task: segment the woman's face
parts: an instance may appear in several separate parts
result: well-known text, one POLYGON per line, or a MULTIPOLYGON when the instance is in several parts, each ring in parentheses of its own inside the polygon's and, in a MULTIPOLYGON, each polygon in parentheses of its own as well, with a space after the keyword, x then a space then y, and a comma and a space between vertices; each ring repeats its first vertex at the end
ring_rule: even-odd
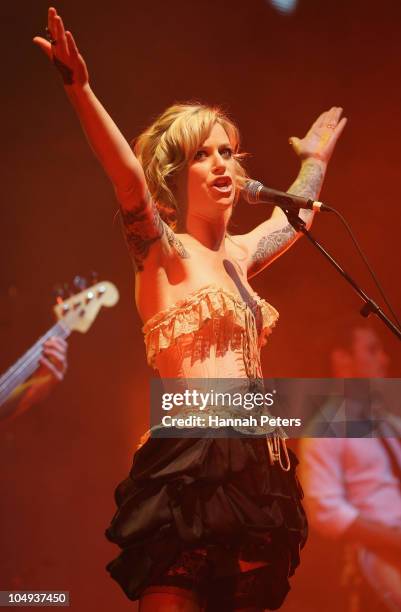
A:
POLYGON ((209 135, 196 152, 193 159, 189 161, 187 168, 177 179, 177 196, 180 206, 184 206, 189 215, 200 215, 204 218, 213 220, 225 210, 233 205, 235 199, 236 181, 236 163, 233 157, 233 148, 228 136, 222 125, 216 122, 209 135))

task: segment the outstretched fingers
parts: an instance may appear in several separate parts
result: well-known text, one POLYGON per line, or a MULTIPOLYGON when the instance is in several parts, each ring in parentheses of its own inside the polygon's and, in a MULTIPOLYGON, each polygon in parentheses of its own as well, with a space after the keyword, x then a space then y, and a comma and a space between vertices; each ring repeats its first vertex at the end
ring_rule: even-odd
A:
POLYGON ((48 18, 46 30, 47 31, 46 38, 39 36, 35 36, 32 41, 43 50, 46 54, 49 59, 52 60, 53 52, 52 45, 50 41, 56 41, 57 35, 55 20, 55 16, 57 15, 55 8, 51 7, 48 10, 48 18))
POLYGON ((340 107, 332 107, 328 113, 327 116, 327 122, 326 126, 330 129, 335 129, 340 119, 343 109, 340 107))
POLYGON ((57 15, 56 9, 54 7, 50 7, 48 10, 48 23, 47 28, 53 40, 54 39, 55 40, 57 36, 57 30, 55 20, 55 18, 57 15))
POLYGON ((347 122, 347 118, 345 117, 343 117, 339 122, 336 127, 334 131, 334 135, 336 140, 338 139, 344 129, 345 126, 347 122))
POLYGON ((72 34, 70 31, 66 31, 65 34, 69 52, 72 59, 77 59, 79 55, 79 52, 76 43, 72 34))
POLYGON ((48 40, 42 37, 35 37, 33 40, 46 54, 53 63, 61 75, 65 86, 70 86, 76 84, 83 87, 89 83, 89 77, 86 64, 78 49, 73 36, 71 32, 65 30, 62 18, 57 13, 56 8, 50 7, 48 11, 48 25, 47 30, 48 36, 48 40))
POLYGON ((69 53, 64 27, 61 17, 57 13, 56 9, 54 7, 50 7, 48 11, 48 21, 46 29, 47 33, 46 38, 39 36, 33 37, 33 42, 39 46, 46 54, 51 60, 56 56, 64 60, 68 57, 69 53))
POLYGON ((53 46, 53 53, 58 57, 64 60, 68 58, 69 54, 68 47, 63 24, 62 19, 58 16, 55 18, 56 32, 55 42, 53 46))
POLYGON ((62 19, 58 14, 55 19, 57 35, 57 45, 61 45, 62 49, 66 51, 67 49, 67 44, 64 25, 62 19))
POLYGON ((325 126, 327 122, 327 117, 330 111, 326 111, 322 113, 321 114, 315 122, 312 127, 317 127, 315 128, 319 129, 325 126))

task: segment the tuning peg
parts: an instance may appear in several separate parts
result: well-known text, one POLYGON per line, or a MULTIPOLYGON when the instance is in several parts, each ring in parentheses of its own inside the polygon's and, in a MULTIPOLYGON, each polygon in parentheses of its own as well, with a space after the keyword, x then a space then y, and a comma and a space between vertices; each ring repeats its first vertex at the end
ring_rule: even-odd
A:
POLYGON ((74 277, 73 281, 73 285, 77 292, 83 291, 88 285, 87 280, 83 277, 78 275, 74 277))
POLYGON ((61 302, 68 297, 68 285, 59 283, 55 285, 54 286, 52 292, 57 302, 59 303, 61 302))
POLYGON ((94 285, 98 283, 99 278, 99 274, 95 271, 92 270, 90 273, 91 285, 94 285))

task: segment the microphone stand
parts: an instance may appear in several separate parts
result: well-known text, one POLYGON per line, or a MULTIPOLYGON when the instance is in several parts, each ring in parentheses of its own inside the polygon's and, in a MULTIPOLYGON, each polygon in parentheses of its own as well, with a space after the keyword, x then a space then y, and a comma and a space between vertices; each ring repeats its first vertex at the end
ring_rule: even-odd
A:
POLYGON ((354 289, 360 297, 364 303, 360 311, 361 316, 366 317, 373 313, 388 327, 397 338, 401 340, 401 331, 387 316, 382 310, 356 283, 353 279, 335 260, 324 248, 310 233, 307 229, 304 221, 293 211, 283 208, 284 211, 290 223, 296 231, 302 232, 308 239, 326 258, 354 289))

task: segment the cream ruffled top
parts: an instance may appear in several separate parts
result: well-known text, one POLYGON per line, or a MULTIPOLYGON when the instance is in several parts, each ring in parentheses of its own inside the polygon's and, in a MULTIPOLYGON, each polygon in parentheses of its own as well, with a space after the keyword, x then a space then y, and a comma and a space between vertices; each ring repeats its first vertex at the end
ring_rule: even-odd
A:
POLYGON ((210 284, 191 293, 185 298, 156 314, 143 325, 143 330, 148 362, 153 367, 159 370, 162 377, 179 378, 227 378, 236 377, 261 378, 260 351, 277 320, 279 315, 276 309, 255 293, 247 304, 240 296, 225 288, 210 284))
MULTIPOLYGON (((254 293, 248 304, 239 296, 231 291, 213 284, 209 284, 191 293, 185 298, 151 317, 143 326, 148 363, 160 372, 162 379, 178 379, 183 389, 199 388, 199 382, 202 378, 208 391, 207 381, 212 378, 223 382, 225 392, 230 391, 243 393, 248 391, 250 379, 253 385, 263 378, 260 360, 260 348, 266 344, 267 339, 279 316, 277 310, 267 302, 254 293), (231 382, 227 383, 227 379, 235 379, 231 382)), ((254 428, 256 433, 265 433, 271 465, 277 462, 285 472, 291 468, 285 441, 287 435, 281 427, 265 426, 254 428)), ((222 415, 222 408, 207 407, 207 414, 222 415)), ((149 432, 142 437, 140 446, 144 444, 149 436, 149 432)), ((246 428, 245 433, 249 434, 250 429, 246 428)), ((241 427, 235 427, 239 432, 241 427)), ((232 410, 228 415, 233 416, 232 410)))

